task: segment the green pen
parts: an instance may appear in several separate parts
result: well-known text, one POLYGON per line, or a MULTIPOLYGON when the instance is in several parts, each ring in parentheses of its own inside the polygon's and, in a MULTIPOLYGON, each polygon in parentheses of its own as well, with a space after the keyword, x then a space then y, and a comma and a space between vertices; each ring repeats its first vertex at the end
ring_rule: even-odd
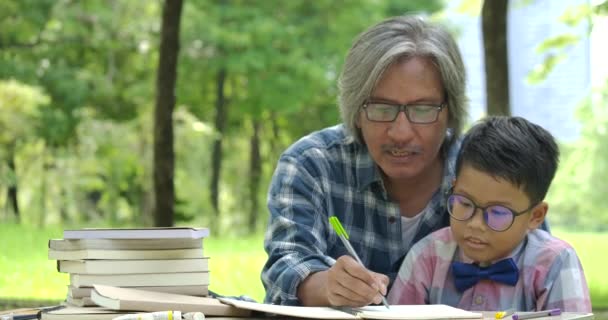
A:
MULTIPOLYGON (((336 216, 332 216, 328 219, 331 225, 351 256, 353 256, 360 265, 365 266, 360 259, 352 246, 349 241, 348 242, 349 237, 346 231, 343 227, 339 220, 336 216)), ((390 309, 389 305, 385 297, 382 295, 382 302, 384 306, 388 309, 390 309)))

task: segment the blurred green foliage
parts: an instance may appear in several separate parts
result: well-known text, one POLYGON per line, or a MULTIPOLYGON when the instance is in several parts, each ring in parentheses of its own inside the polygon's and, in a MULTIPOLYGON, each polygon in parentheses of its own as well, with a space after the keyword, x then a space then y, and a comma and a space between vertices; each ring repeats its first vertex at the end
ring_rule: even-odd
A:
MULTIPOLYGON (((17 187, 21 223, 42 226, 52 224, 98 226, 150 225, 153 201, 152 186, 153 112, 162 2, 158 0, 146 1, 107 0, 77 1, 0 1, 0 81, 17 84, 46 98, 10 108, 0 104, 1 150, 6 149, 8 136, 23 142, 15 146, 13 153, 0 153, 0 220, 16 219, 9 211, 7 187, 17 187), (34 116, 27 114, 28 108, 36 111, 34 116), (13 121, 9 116, 27 120, 13 121)), ((441 9, 441 1, 357 0, 347 2, 326 0, 311 1, 207 0, 185 2, 180 33, 180 52, 176 93, 177 103, 174 114, 176 165, 174 174, 176 191, 176 218, 178 223, 209 225, 219 219, 217 231, 239 234, 262 230, 266 215, 265 205, 259 206, 257 225, 253 230, 246 223, 252 205, 249 162, 253 154, 250 139, 259 125, 260 151, 262 172, 255 200, 265 204, 267 186, 280 152, 303 134, 340 122, 336 99, 336 82, 343 59, 355 36, 368 26, 385 17, 414 11, 429 14, 441 9), (211 153, 215 141, 221 138, 223 143, 220 189, 220 217, 216 218, 210 205, 211 153), (223 131, 214 128, 219 73, 224 71, 227 124, 223 131)), ((8 101, 8 94, 2 93, 0 101, 8 101)), ((19 93, 24 98, 34 93, 19 93)))
MULTIPOLYGON (((608 164, 605 160, 608 156, 608 87, 608 78, 599 88, 593 88, 589 95, 577 108, 575 118, 571 121, 578 121, 581 126, 581 133, 576 141, 561 143, 560 165, 554 181, 547 197, 551 209, 550 224, 565 226, 569 228, 582 228, 593 231, 608 231, 608 198, 604 195, 608 187, 608 164)), ((540 54, 544 54, 544 60, 528 75, 528 81, 535 83, 543 81, 556 65, 560 63, 568 48, 587 36, 589 31, 594 27, 596 19, 606 19, 608 12, 608 1, 604 0, 587 4, 574 6, 565 12, 559 20, 568 26, 572 27, 582 23, 588 23, 590 29, 581 34, 565 33, 549 38, 539 45, 537 50, 540 54)))
POLYGON ((581 135, 576 141, 561 145, 562 155, 558 172, 548 195, 551 213, 550 222, 576 228, 584 228, 591 231, 608 231, 608 198, 605 193, 608 188, 608 128, 608 78, 604 86, 594 91, 592 95, 581 104, 577 110, 576 115, 581 124, 581 135))
MULTIPOLYGON (((152 205, 152 146, 154 91, 161 8, 161 1, 0 1, 0 89, 0 220, 15 220, 9 209, 8 187, 17 187, 21 222, 35 225, 62 224, 96 226, 150 225, 152 205), (13 159, 15 170, 8 163, 13 159)), ((218 233, 244 234, 262 230, 266 221, 265 199, 267 187, 280 152, 301 136, 340 121, 336 101, 336 83, 343 59, 355 36, 366 27, 384 17, 409 12, 439 13, 441 1, 358 0, 347 3, 332 1, 187 1, 183 10, 177 90, 177 106, 174 113, 176 165, 174 174, 176 190, 176 217, 178 224, 218 225, 218 233), (262 171, 256 198, 259 203, 256 230, 249 229, 247 213, 252 206, 250 178, 251 138, 258 123, 262 171), (210 204, 211 152, 214 142, 223 138, 222 168, 220 180, 220 215, 217 219, 210 204), (226 71, 227 127, 222 133, 213 127, 217 97, 217 73, 226 71)), ((605 168, 607 90, 605 86, 581 105, 577 114, 583 128, 580 140, 562 145, 561 166, 548 197, 552 210, 551 224, 603 229, 608 223, 608 205, 603 194, 608 176, 605 168)), ((547 58, 529 78, 540 82, 560 60, 562 50, 585 35, 567 33, 547 40, 537 50, 547 58)), ((565 12, 563 22, 571 26, 604 14, 607 1, 565 12)))

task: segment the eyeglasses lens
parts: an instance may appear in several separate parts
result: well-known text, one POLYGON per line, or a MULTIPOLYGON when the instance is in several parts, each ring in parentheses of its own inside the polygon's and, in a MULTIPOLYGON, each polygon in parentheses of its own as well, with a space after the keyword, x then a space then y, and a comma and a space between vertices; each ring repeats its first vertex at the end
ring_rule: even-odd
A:
POLYGON ((508 208, 501 206, 492 206, 485 209, 486 222, 491 229, 498 231, 502 231, 507 229, 511 224, 514 218, 513 213, 508 208))
MULTIPOLYGON (((486 223, 490 228, 496 231, 504 231, 510 227, 514 218, 513 212, 509 209, 505 207, 497 205, 484 208, 483 216, 486 223)), ((457 195, 451 195, 448 199, 448 213, 455 219, 461 221, 469 220, 475 213, 475 211, 478 207, 473 201, 463 196, 457 195)))

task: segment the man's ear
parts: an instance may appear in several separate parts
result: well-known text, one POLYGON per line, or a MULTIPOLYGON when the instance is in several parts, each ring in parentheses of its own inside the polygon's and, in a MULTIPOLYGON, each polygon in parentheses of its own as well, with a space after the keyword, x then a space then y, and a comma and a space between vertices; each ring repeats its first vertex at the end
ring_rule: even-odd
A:
POLYGON ((548 211, 548 205, 547 203, 543 201, 537 205, 532 209, 531 210, 531 214, 530 219, 528 223, 528 228, 529 230, 533 230, 539 227, 543 222, 545 218, 548 211))

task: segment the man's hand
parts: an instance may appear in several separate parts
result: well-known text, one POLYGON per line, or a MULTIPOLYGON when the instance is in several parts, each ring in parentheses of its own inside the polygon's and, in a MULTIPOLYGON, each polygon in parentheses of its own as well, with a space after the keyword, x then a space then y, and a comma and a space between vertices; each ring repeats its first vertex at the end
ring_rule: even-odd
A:
POLYGON ((350 256, 341 256, 330 269, 312 274, 301 283, 298 289, 298 297, 303 305, 311 306, 314 305, 344 306, 359 307, 371 304, 381 304, 382 295, 386 295, 386 292, 389 281, 388 276, 370 271, 361 265, 350 256))

